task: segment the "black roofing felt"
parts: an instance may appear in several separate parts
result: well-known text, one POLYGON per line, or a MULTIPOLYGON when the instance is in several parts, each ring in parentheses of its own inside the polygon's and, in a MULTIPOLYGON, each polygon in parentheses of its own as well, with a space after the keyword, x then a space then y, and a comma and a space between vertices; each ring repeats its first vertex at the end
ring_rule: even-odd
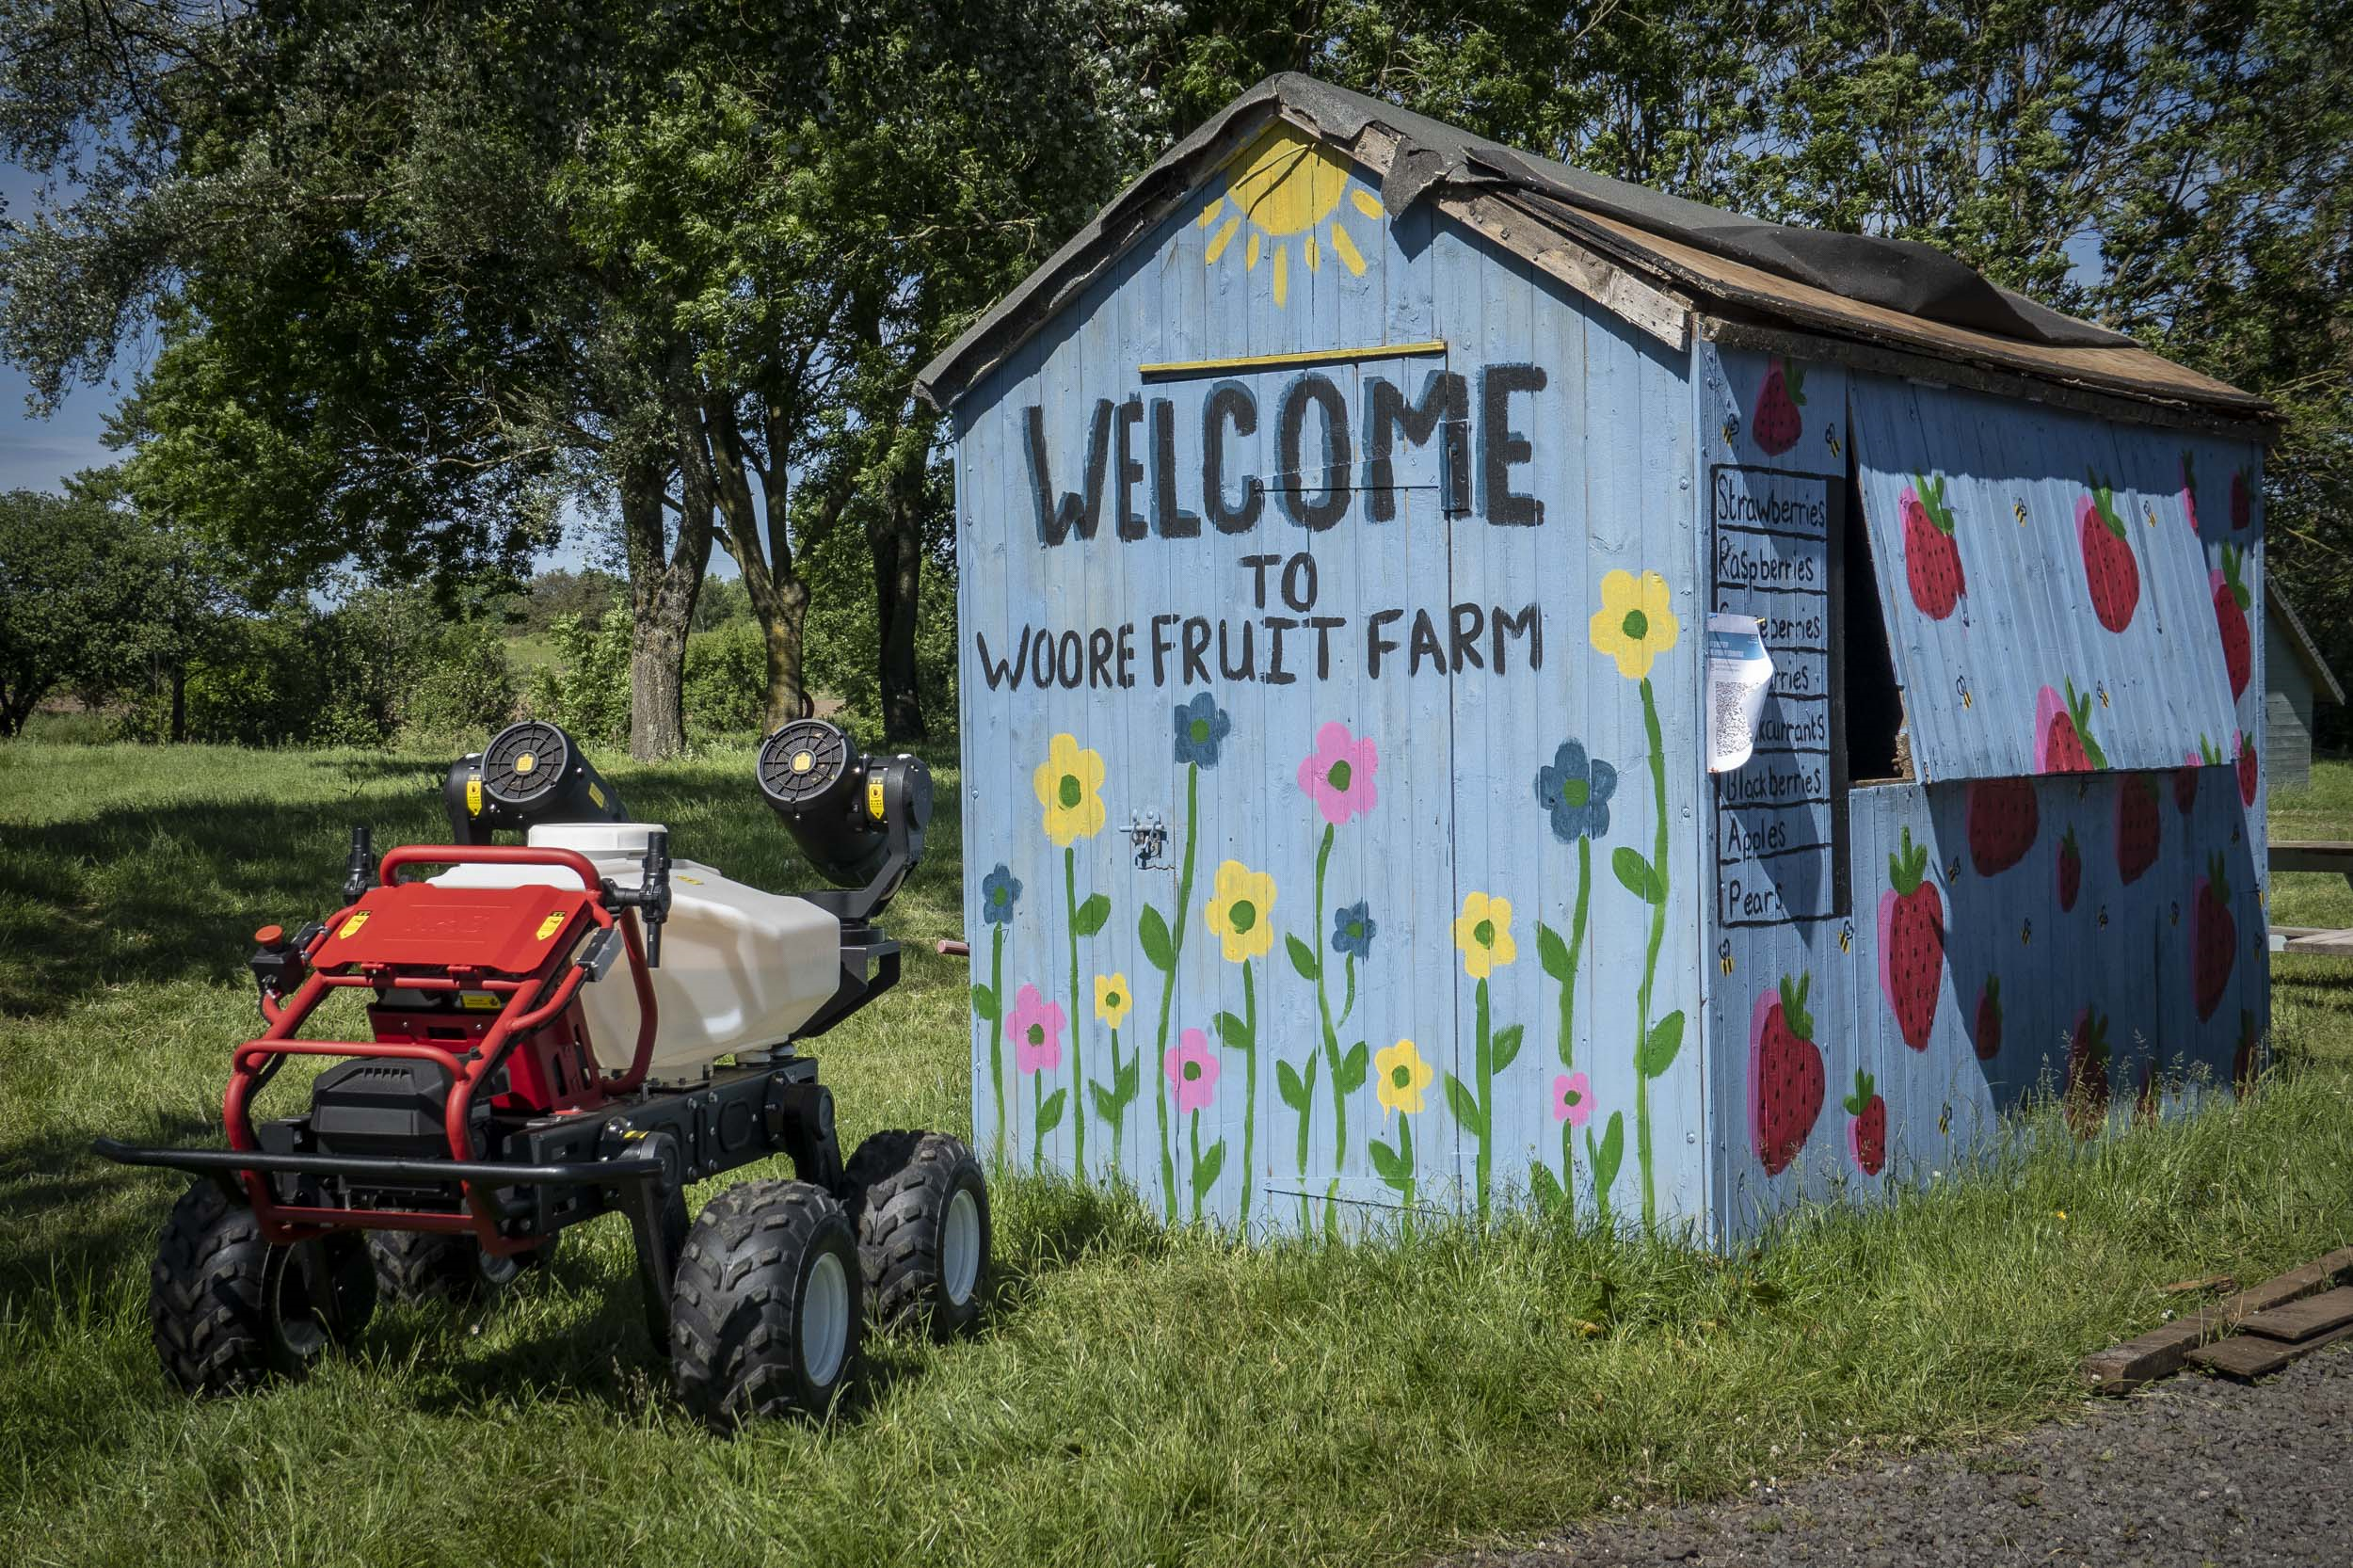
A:
POLYGON ((1263 80, 1180 141, 920 373, 917 389, 936 407, 952 404, 985 368, 1024 339, 1160 215, 1167 201, 1205 182, 1237 130, 1286 109, 1306 118, 1333 141, 1352 141, 1367 125, 1379 125, 1400 140, 1381 194, 1390 215, 1400 215, 1432 191, 1521 190, 1544 195, 1785 278, 1915 316, 2035 344, 2098 346, 2130 344, 2128 337, 2060 313, 1992 283, 1959 261, 1925 244, 1766 222, 1517 152, 1392 104, 1305 75, 1286 72, 1263 80))

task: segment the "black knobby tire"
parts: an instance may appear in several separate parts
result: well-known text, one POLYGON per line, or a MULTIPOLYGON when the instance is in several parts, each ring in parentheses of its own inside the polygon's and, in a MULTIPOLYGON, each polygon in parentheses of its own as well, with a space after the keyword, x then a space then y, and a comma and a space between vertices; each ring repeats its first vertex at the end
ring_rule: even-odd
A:
POLYGON ((682 1404, 712 1429, 725 1434, 756 1417, 824 1415, 858 1372, 861 1357, 861 1282, 854 1230, 839 1203, 820 1187, 800 1181, 749 1181, 719 1192, 698 1215, 679 1256, 671 1301, 671 1348, 676 1388, 682 1404))
POLYGON ((972 1331, 979 1322, 989 1268, 992 1230, 985 1179, 975 1156, 961 1140, 933 1131, 891 1130, 869 1136, 844 1169, 844 1202, 858 1228, 860 1259, 871 1307, 882 1322, 917 1324, 942 1341, 972 1331))
POLYGON ((398 1231, 367 1232, 367 1246, 377 1291, 385 1300, 412 1305, 443 1303, 471 1304, 491 1291, 508 1286, 527 1271, 543 1267, 553 1257, 562 1237, 552 1237, 532 1251, 502 1257, 488 1255, 472 1237, 435 1233, 398 1231))
POLYGON ((274 1246, 265 1240, 249 1208, 232 1199, 211 1179, 199 1179, 177 1201, 167 1223, 151 1271, 150 1313, 153 1342, 168 1378, 190 1395, 229 1395, 252 1388, 277 1377, 300 1378, 332 1343, 348 1341, 364 1328, 374 1309, 375 1287, 365 1250, 355 1235, 335 1235, 292 1246, 274 1246), (323 1313, 312 1298, 304 1271, 314 1267, 328 1271, 331 1305, 323 1313))

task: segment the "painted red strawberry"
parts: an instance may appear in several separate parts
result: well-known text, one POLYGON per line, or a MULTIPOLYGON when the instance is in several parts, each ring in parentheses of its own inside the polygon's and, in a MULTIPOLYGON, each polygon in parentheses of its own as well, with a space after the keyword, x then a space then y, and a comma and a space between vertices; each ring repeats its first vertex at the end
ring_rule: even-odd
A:
POLYGON ((1883 1097, 1875 1091, 1872 1076, 1857 1068, 1854 1091, 1842 1102, 1849 1114, 1848 1140, 1850 1155, 1857 1168, 1865 1176, 1877 1176, 1884 1169, 1886 1149, 1887 1110, 1883 1097))
POLYGON ((2066 1121, 2079 1138, 2094 1138, 2105 1128, 2110 1098, 2109 1048, 2106 1037, 2106 1019, 2089 1006, 2081 1012, 2071 1032, 2063 1100, 2066 1121))
POLYGON ((2035 785, 2027 778, 1995 778, 1972 781, 1967 790, 1966 826, 1972 861, 1979 875, 1992 876, 2015 866, 2034 844, 2039 829, 2039 806, 2035 785))
POLYGON ((2237 750, 2235 760, 2237 783, 2243 806, 2251 808, 2255 802, 2259 781, 2257 754, 2246 732, 2240 731, 2237 737, 2237 750))
POLYGON ((1999 996, 1998 976, 1989 975, 1983 984, 1976 1013, 1975 1055, 1982 1062, 1993 1062, 1999 1054, 2002 1038, 2002 1011, 1999 996))
POLYGON ((2059 906, 2062 912, 2071 912, 2077 902, 2082 883, 2082 858, 2072 826, 2064 832, 2057 859, 2057 891, 2059 906))
POLYGON ((2252 599, 2243 581, 2241 569, 2244 554, 2226 541, 2219 546, 2223 568, 2209 574, 2213 602, 2233 698, 2244 694, 2251 676, 2251 639, 2248 615, 2252 599))
POLYGON ((2158 791, 2153 778, 2143 774, 2127 774, 2120 776, 2116 822, 2116 856, 2121 881, 2127 885, 2138 879, 2156 860, 2161 842, 2161 815, 2158 791))
POLYGON ((2200 1020, 2209 1020, 2218 1006, 2233 968, 2237 939, 2236 924, 2229 906, 2229 889, 2222 857, 2217 854, 2211 857, 2206 874, 2199 879, 2194 892, 2192 932, 2192 961, 2194 1005, 2200 1020))
POLYGON ((2185 450, 2181 454, 2180 468, 2182 481, 2180 495, 2188 521, 2194 534, 2200 531, 2195 494, 2195 484, 2192 454, 2185 450))
POLYGON ((2090 697, 2077 693, 2070 680, 2066 681, 2066 696, 2063 702, 2058 692, 2046 685, 2039 690, 2035 720, 2035 765, 2038 772, 2052 773, 2090 771, 2106 767, 2105 755, 2089 728, 2090 697))
POLYGON ((1900 850, 1890 856, 1890 888, 1881 894, 1878 922, 1881 981, 1907 1046, 1925 1051, 1934 1017, 1943 971, 1945 936, 1941 895, 1933 883, 1926 879, 1927 852, 1913 843, 1908 826, 1903 831, 1900 850))
POLYGON ((1915 485, 1906 487, 1899 498, 1907 577, 1914 605, 1932 619, 1949 617, 1967 586, 1957 545, 1953 516, 1945 497, 1944 480, 1915 475, 1915 485))
POLYGON ((1803 405, 1804 364, 1788 365, 1778 357, 1771 360, 1754 408, 1751 428, 1760 451, 1769 456, 1779 456, 1795 446, 1802 434, 1802 422, 1799 410, 1803 405))
POLYGON ((2089 492, 2078 500, 2077 512, 2080 549, 2088 585, 2097 618, 2107 631, 2120 633, 2129 626, 2137 605, 2140 589, 2139 573, 2124 524, 2115 509, 2112 489, 2092 474, 2089 492))
POLYGON ((2252 523, 2252 478, 2249 468, 2241 467, 2233 472, 2230 490, 2230 511, 2233 529, 2238 532, 2246 531, 2252 523))
POLYGON ((2252 1090, 2260 1070, 2258 1041, 2252 1011, 2241 1009, 2239 1032, 2233 1063, 2233 1081, 2237 1094, 2244 1096, 2252 1090))
POLYGON ((1759 995, 1753 1014, 1750 1053, 1749 1112, 1752 1146, 1769 1176, 1787 1168, 1802 1148, 1819 1114, 1825 1095, 1824 1058, 1813 1040, 1813 1021, 1804 1005, 1811 974, 1801 974, 1793 981, 1785 975, 1776 990, 1759 995))

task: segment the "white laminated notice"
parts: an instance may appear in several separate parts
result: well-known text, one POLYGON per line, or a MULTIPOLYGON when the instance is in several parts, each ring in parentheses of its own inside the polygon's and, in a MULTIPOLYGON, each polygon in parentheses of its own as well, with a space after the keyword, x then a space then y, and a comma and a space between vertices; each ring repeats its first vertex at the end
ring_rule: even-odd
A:
POLYGON ((1762 638, 1759 620, 1746 615, 1717 613, 1707 617, 1710 773, 1727 772, 1743 766, 1753 755, 1758 720, 1775 668, 1762 638))

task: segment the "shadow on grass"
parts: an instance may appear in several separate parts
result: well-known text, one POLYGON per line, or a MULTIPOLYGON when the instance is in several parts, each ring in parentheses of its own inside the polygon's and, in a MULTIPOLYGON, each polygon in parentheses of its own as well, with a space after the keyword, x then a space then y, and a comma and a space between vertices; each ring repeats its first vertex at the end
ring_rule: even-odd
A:
MULTIPOLYGON (((135 1278, 140 1286, 169 1206, 184 1185, 177 1174, 133 1170, 103 1160, 90 1152, 88 1133, 77 1130, 44 1134, 0 1149, 0 1312, 32 1323, 96 1316, 107 1296, 135 1278)), ((210 1129, 199 1117, 158 1117, 119 1132, 130 1142, 164 1144, 200 1142, 210 1129)))

